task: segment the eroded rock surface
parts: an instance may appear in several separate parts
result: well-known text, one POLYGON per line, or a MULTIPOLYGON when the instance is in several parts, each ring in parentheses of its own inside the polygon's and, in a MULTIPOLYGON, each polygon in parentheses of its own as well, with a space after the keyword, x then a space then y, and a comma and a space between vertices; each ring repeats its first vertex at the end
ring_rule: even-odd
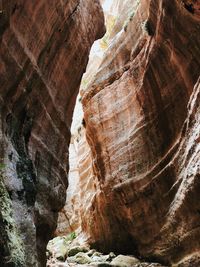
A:
MULTIPOLYGON (((73 116, 73 121, 71 129, 72 136, 71 137, 71 142, 69 150, 69 173, 68 177, 69 185, 67 192, 66 204, 59 214, 57 228, 55 234, 58 235, 63 235, 68 234, 73 231, 80 234, 82 231, 82 224, 84 221, 82 218, 91 204, 91 200, 96 194, 99 187, 99 183, 93 171, 93 161, 90 148, 87 139, 86 141, 85 127, 85 123, 83 119, 83 114, 81 102, 81 95, 76 102, 76 107, 73 116)), ((126 0, 106 1, 102 0, 101 3, 104 10, 106 29, 106 33, 103 38, 95 42, 90 52, 89 60, 86 71, 83 76, 80 88, 81 92, 87 89, 88 84, 93 80, 104 57, 104 53, 113 42, 113 40, 117 35, 129 21, 131 16, 138 6, 138 1, 126 0)), ((87 241, 87 237, 84 232, 82 239, 87 241)))
POLYGON ((54 1, 41 0, 29 1, 22 0, 18 1, 3 1, 2 11, 0 15, 0 103, 1 123, 0 132, 2 172, 0 221, 1 225, 0 250, 0 266, 38 266, 38 261, 40 266, 45 266, 45 247, 56 226, 57 214, 64 204, 67 184, 68 158, 68 148, 70 137, 70 131, 71 119, 75 101, 82 75, 86 67, 90 48, 95 39, 100 38, 104 32, 103 14, 99 2, 95 0, 86 0, 54 1), (4 199, 8 202, 9 209, 8 213, 3 212, 4 199), (15 249, 20 246, 20 250, 15 249), (6 226, 10 225, 10 229, 6 226))
POLYGON ((106 251, 112 250, 134 254, 168 264, 179 266, 199 266, 200 240, 199 215, 200 171, 199 160, 200 156, 199 145, 199 121, 200 117, 199 84, 198 80, 200 73, 200 20, 197 12, 190 12, 181 1, 152 0, 148 1, 141 0, 135 13, 131 16, 124 30, 110 47, 93 82, 83 94, 82 100, 86 125, 86 136, 92 152, 93 166, 93 172, 99 183, 91 202, 90 206, 83 210, 82 225, 83 229, 88 235, 91 244, 106 251))
POLYGON ((69 185, 67 189, 67 193, 65 206, 63 208, 59 213, 56 232, 55 234, 57 235, 61 235, 61 236, 72 232, 77 231, 80 226, 81 223, 80 218, 80 200, 79 196, 80 190, 79 184, 80 178, 79 174, 78 155, 78 145, 74 139, 70 144, 69 149, 69 159, 70 167, 68 175, 68 181, 69 185))
POLYGON ((88 236, 83 231, 85 221, 84 217, 87 216, 89 208, 90 209, 92 201, 96 196, 96 194, 100 187, 99 182, 93 171, 93 160, 92 156, 91 149, 86 138, 85 129, 83 125, 80 129, 79 134, 74 136, 71 142, 69 150, 70 154, 69 163, 70 161, 69 180, 69 186, 67 190, 67 194, 66 203, 64 207, 59 214, 58 221, 58 225, 56 231, 56 235, 65 235, 70 233, 74 231, 78 234, 79 241, 82 243, 87 242, 88 236))

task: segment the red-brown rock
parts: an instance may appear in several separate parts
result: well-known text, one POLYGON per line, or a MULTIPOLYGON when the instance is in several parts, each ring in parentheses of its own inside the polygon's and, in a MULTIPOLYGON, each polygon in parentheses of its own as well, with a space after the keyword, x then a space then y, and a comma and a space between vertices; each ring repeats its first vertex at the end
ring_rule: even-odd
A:
MULTIPOLYGON (((83 103, 86 125, 86 136, 92 151, 94 173, 100 184, 96 194, 87 212, 84 209, 83 229, 90 237, 90 243, 101 249, 134 253, 143 257, 166 263, 178 264, 182 262, 179 266, 189 266, 189 262, 193 262, 191 266, 199 266, 200 240, 199 215, 200 173, 199 164, 200 152, 199 148, 200 134, 199 124, 200 116, 199 82, 197 82, 200 74, 200 21, 197 12, 190 12, 182 1, 153 0, 147 1, 141 0, 136 13, 130 19, 123 32, 110 47, 100 68, 93 82, 83 95, 83 103)), ((196 1, 196 7, 200 1, 196 1)))
POLYGON ((12 220, 8 223, 12 229, 8 230, 2 209, 0 213, 1 234, 0 241, 0 266, 37 266, 39 261, 41 266, 45 266, 45 247, 56 226, 57 214, 64 204, 67 184, 68 156, 68 148, 70 137, 70 131, 71 119, 75 101, 82 75, 85 70, 88 59, 89 50, 94 40, 101 37, 104 31, 103 14, 99 2, 95 0, 72 0, 68 1, 48 0, 39 0, 29 1, 22 0, 18 1, 3 1, 3 9, 0 15, 0 73, 1 145, 1 161, 5 163, 4 174, 4 180, 6 188, 2 185, 1 205, 5 204, 2 195, 11 200, 9 216, 12 220), (15 250, 20 243, 22 247, 20 260, 15 250), (15 240, 21 240, 17 245, 11 237, 12 231, 19 237, 15 240))

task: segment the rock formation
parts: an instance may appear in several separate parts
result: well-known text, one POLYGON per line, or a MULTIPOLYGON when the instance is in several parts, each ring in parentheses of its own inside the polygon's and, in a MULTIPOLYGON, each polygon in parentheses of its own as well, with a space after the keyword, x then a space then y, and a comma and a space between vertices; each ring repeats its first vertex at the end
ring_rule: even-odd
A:
POLYGON ((56 227, 57 214, 64 204, 67 184, 68 156, 68 148, 70 137, 70 131, 71 119, 75 101, 82 75, 86 67, 90 48, 95 39, 100 38, 104 32, 103 14, 99 2, 95 0, 78 0, 62 1, 54 0, 50 1, 44 0, 27 1, 21 0, 17 1, 3 1, 2 10, 0 14, 0 133, 1 150, 0 211, 0 266, 45 266, 45 247, 56 227))
MULTIPOLYGON (((80 177, 79 172, 79 165, 80 147, 79 138, 82 136, 78 136, 75 140, 72 135, 71 140, 71 142, 69 148, 69 161, 70 167, 69 165, 68 181, 69 185, 67 189, 66 203, 64 207, 59 214, 58 221, 58 226, 56 230, 56 235, 65 235, 76 231, 80 233, 81 229, 79 230, 81 223, 80 211, 83 210, 79 207, 81 207, 81 202, 80 193, 84 194, 84 191, 82 192, 80 177)), ((85 179, 88 180, 88 177, 85 179)), ((85 150, 85 145, 84 148, 85 150)))
MULTIPOLYGON (((81 217, 83 216, 90 204, 92 198, 95 194, 99 187, 97 184, 99 183, 94 174, 93 169, 93 160, 91 154, 91 150, 86 139, 85 130, 83 123, 83 114, 81 102, 81 96, 79 96, 76 102, 71 129, 71 142, 69 150, 69 172, 68 177, 69 185, 67 192, 66 205, 59 214, 58 221, 58 225, 55 234, 58 235, 65 235, 76 230, 76 233, 82 233, 82 229, 81 225, 82 221, 81 217)), ((109 45, 112 44, 114 38, 122 29, 127 20, 127 16, 129 16, 133 9, 137 8, 138 2, 135 0, 132 4, 132 0, 120 0, 114 1, 102 0, 101 3, 104 9, 105 22, 106 26, 106 33, 102 39, 98 40, 94 43, 90 52, 89 60, 86 71, 83 76, 80 88, 82 94, 96 74, 101 63, 105 52, 109 45), (130 6, 132 7, 130 11, 130 6)), ((85 240, 84 234, 83 236, 85 240)))
MULTIPOLYGON (((199 84, 198 80, 200 72, 200 23, 198 11, 190 12, 182 0, 168 0, 141 0, 136 11, 133 11, 120 35, 116 38, 108 50, 97 74, 93 82, 83 94, 82 100, 86 125, 86 136, 92 152, 93 166, 93 174, 98 180, 99 184, 91 200, 90 207, 82 209, 82 229, 88 235, 90 244, 104 251, 114 250, 123 253, 133 253, 148 260, 156 260, 162 263, 180 266, 199 266, 200 240, 199 216, 200 204, 198 200, 200 191, 199 183, 200 179, 199 122, 199 84)), ((200 1, 194 1, 196 8, 200 1)))
MULTIPOLYGON (((81 92, 84 112, 84 120, 77 140, 71 143, 77 144, 73 154, 75 179, 71 173, 67 206, 62 211, 59 223, 62 223, 62 217, 65 213, 69 221, 66 228, 60 224, 56 233, 76 231, 81 233, 80 238, 101 251, 131 254, 143 261, 183 267, 200 267, 200 204, 199 200, 200 186, 200 14, 200 0, 135 0, 133 4, 131 0, 116 0, 111 9, 122 11, 109 35, 110 43, 97 73, 89 85, 81 92)), ((103 14, 98 0, 80 0, 60 1, 56 0, 14 1, 3 1, 0 17, 0 181, 0 266, 45 266, 45 247, 56 228, 57 217, 65 202, 65 192, 68 184, 67 179, 71 118, 82 75, 86 68, 90 48, 95 39, 100 38, 104 32, 103 14)), ((90 263, 94 261, 81 254, 82 259, 86 257, 90 263)), ((78 263, 74 257, 71 263, 78 263)))

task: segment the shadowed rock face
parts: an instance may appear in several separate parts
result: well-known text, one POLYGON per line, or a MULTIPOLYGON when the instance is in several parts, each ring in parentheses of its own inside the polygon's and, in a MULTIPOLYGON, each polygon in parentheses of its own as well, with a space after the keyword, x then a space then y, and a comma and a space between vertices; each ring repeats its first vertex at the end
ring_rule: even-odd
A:
POLYGON ((0 124, 1 160, 4 164, 1 168, 2 175, 1 192, 1 207, 0 218, 1 226, 0 249, 0 266, 45 266, 45 250, 46 244, 55 229, 58 211, 64 206, 67 183, 68 157, 68 147, 70 136, 70 128, 73 109, 81 78, 87 64, 89 51, 94 40, 101 37, 104 32, 103 14, 98 0, 74 0, 66 1, 50 0, 52 1, 42 0, 29 1, 22 0, 18 1, 3 1, 3 11, 0 15, 0 109, 1 117, 0 124), (8 203, 8 207, 4 207, 4 203, 8 203))
POLYGON ((83 210, 82 225, 83 229, 88 235, 92 244, 99 248, 106 250, 115 250, 133 253, 140 256, 166 263, 173 263, 177 264, 182 261, 179 266, 189 266, 190 262, 195 266, 199 266, 200 243, 199 210, 200 177, 199 162, 200 155, 199 146, 199 108, 199 84, 198 80, 200 72, 200 21, 197 12, 192 13, 187 9, 182 1, 153 0, 151 1, 141 0, 136 13, 130 19, 123 32, 110 47, 94 81, 84 93, 82 99, 86 124, 86 136, 92 152, 93 164, 93 171, 99 182, 99 186, 88 210, 83 210))

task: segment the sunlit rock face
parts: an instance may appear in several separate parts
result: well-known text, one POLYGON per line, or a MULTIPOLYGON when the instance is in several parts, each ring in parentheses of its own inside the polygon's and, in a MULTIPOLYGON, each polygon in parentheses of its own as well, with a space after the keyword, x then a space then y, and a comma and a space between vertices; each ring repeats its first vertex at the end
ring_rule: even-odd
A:
POLYGON ((67 191, 66 203, 64 207, 59 214, 58 223, 55 235, 66 235, 76 231, 77 239, 81 244, 87 243, 89 237, 86 232, 83 231, 85 222, 85 216, 87 217, 89 211, 91 207, 92 201, 96 196, 97 191, 101 192, 99 182, 93 171, 93 160, 92 156, 91 149, 86 138, 85 129, 83 125, 79 130, 79 133, 75 137, 71 139, 71 143, 69 149, 69 160, 70 166, 68 178, 69 185, 67 191))
POLYGON ((67 185, 68 153, 71 119, 75 101, 82 75, 86 67, 90 48, 95 39, 102 37, 104 30, 104 22, 102 9, 98 1, 90 0, 51 1, 43 0, 27 1, 22 0, 18 1, 3 1, 2 11, 0 15, 0 76, 1 146, 1 170, 4 181, 1 185, 1 201, 0 224, 1 229, 0 246, 0 266, 45 266, 45 250, 46 244, 56 227, 57 214, 65 202, 65 193, 67 185), (8 208, 3 205, 8 202, 8 208))
POLYGON ((169 264, 173 263, 179 266, 199 266, 200 240, 199 216, 200 204, 198 200, 200 191, 199 140, 199 121, 200 117, 199 84, 198 80, 200 72, 200 21, 197 11, 191 12, 182 1, 155 0, 151 1, 141 0, 136 11, 131 16, 123 31, 115 39, 108 50, 93 83, 84 92, 82 100, 86 125, 86 136, 92 152, 93 166, 93 172, 99 182, 95 195, 91 200, 90 208, 82 211, 84 215, 82 225, 83 229, 90 237, 90 243, 101 249, 131 253, 169 264))
POLYGON ((64 235, 77 231, 79 228, 81 223, 80 216, 80 185, 79 164, 78 158, 79 144, 79 140, 77 136, 77 139, 72 139, 69 148, 69 159, 70 167, 68 175, 68 184, 66 202, 64 208, 60 211, 57 224, 56 235, 64 235))
POLYGON ((103 6, 108 13, 108 15, 106 18, 107 23, 109 24, 109 20, 113 23, 113 27, 111 31, 108 34, 109 39, 113 39, 117 33, 118 33, 122 30, 123 26, 127 23, 130 17, 135 11, 140 0, 120 0, 112 1, 107 0, 103 1, 103 6))
MULTIPOLYGON (((83 114, 81 101, 82 97, 81 96, 93 79, 103 59, 105 52, 108 48, 116 34, 123 28, 124 21, 126 20, 126 15, 136 6, 136 2, 130 7, 130 0, 119 0, 115 1, 105 0, 99 1, 102 5, 104 12, 106 28, 106 33, 102 39, 98 40, 94 43, 90 52, 88 65, 81 82, 80 90, 81 94, 77 99, 71 127, 71 143, 69 153, 69 169, 68 180, 69 184, 67 191, 66 204, 59 214, 57 228, 55 234, 58 235, 65 235, 75 231, 79 235, 82 231, 81 223, 82 224, 80 209, 81 210, 85 209, 85 204, 89 201, 90 202, 94 193, 95 176, 93 173, 92 165, 91 150, 86 139, 84 128, 82 124, 83 118, 83 114), (83 185, 88 184, 92 185, 89 189, 83 185), (84 159, 87 161, 83 163, 84 159), (87 189, 87 192, 83 191, 87 189)), ((80 241, 82 242, 82 237, 80 241)), ((85 212, 87 212, 86 208, 85 212)))

